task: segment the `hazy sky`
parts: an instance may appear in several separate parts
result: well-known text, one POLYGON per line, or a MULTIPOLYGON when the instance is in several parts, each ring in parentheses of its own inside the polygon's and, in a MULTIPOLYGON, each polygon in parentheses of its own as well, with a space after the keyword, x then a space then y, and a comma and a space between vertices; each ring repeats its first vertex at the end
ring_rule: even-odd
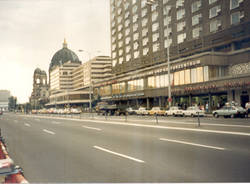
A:
POLYGON ((6 89, 11 91, 12 95, 17 96, 19 103, 27 102, 32 91, 33 75, 34 70, 38 67, 46 71, 48 76, 49 64, 55 52, 62 48, 62 44, 65 37, 68 44, 68 48, 75 52, 78 56, 80 60, 85 61, 89 58, 89 54, 83 52, 79 54, 78 50, 81 49, 90 52, 92 57, 98 55, 110 55, 110 30, 109 0, 0 0, 0 89, 6 89))

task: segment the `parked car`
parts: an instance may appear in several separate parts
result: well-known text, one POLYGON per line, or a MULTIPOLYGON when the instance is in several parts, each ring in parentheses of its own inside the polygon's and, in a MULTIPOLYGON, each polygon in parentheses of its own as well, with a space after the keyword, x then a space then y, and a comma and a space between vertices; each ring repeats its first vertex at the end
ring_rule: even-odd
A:
POLYGON ((149 113, 148 111, 149 115, 156 115, 156 114, 161 116, 165 115, 165 111, 163 110, 159 107, 153 107, 150 111, 149 109, 149 113))
POLYGON ((0 111, 0 115, 3 115, 3 111, 0 111))
POLYGON ((225 106, 221 108, 221 109, 213 111, 212 113, 214 117, 218 118, 220 116, 229 117, 233 118, 238 116, 239 117, 246 117, 247 115, 247 111, 243 108, 239 106, 225 106))
POLYGON ((173 106, 171 107, 170 108, 170 109, 165 111, 165 115, 168 116, 172 116, 170 115, 175 116, 183 116, 183 112, 181 108, 177 106, 173 106))
POLYGON ((131 115, 137 114, 136 113, 136 111, 131 107, 130 107, 126 109, 128 114, 131 115))
POLYGON ((197 115, 201 116, 205 116, 205 111, 200 109, 198 106, 190 106, 192 107, 188 107, 187 110, 183 110, 183 116, 192 116, 190 117, 199 116, 197 115))
POLYGON ((139 115, 148 115, 148 110, 144 107, 140 107, 137 111, 136 109, 136 114, 139 115))
POLYGON ((72 114, 80 114, 81 112, 81 110, 76 108, 71 108, 70 111, 72 114))

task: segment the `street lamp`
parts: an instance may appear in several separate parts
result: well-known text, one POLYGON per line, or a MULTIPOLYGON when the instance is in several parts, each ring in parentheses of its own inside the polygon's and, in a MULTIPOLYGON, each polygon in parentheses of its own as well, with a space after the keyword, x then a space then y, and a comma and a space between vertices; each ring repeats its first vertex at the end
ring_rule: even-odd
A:
MULTIPOLYGON (((170 44, 169 34, 167 32, 167 58, 168 74, 168 99, 169 107, 171 107, 172 103, 171 87, 170 71, 170 44)), ((157 3, 157 0, 147 0, 147 4, 151 6, 156 3, 157 3)), ((170 13, 171 7, 169 6, 166 7, 165 5, 164 8, 166 12, 167 16, 170 13)), ((169 30, 169 23, 167 23, 167 25, 166 29, 169 30)))

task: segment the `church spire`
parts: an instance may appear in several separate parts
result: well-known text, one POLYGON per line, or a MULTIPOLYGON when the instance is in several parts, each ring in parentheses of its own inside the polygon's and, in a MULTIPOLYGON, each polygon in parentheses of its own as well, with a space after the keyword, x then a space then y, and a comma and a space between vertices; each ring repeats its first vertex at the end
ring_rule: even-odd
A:
POLYGON ((65 37, 64 39, 63 48, 67 48, 67 43, 65 37))

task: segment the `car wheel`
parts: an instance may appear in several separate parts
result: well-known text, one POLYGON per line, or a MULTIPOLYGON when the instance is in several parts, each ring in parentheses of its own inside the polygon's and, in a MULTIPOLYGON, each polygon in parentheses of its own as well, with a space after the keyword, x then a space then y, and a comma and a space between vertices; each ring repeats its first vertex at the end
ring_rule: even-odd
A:
POLYGON ((183 117, 185 117, 185 114, 183 114, 183 117))
POLYGON ((191 117, 194 117, 194 114, 191 114, 191 117))
POLYGON ((219 117, 218 113, 214 113, 214 117, 216 118, 220 118, 219 117))

